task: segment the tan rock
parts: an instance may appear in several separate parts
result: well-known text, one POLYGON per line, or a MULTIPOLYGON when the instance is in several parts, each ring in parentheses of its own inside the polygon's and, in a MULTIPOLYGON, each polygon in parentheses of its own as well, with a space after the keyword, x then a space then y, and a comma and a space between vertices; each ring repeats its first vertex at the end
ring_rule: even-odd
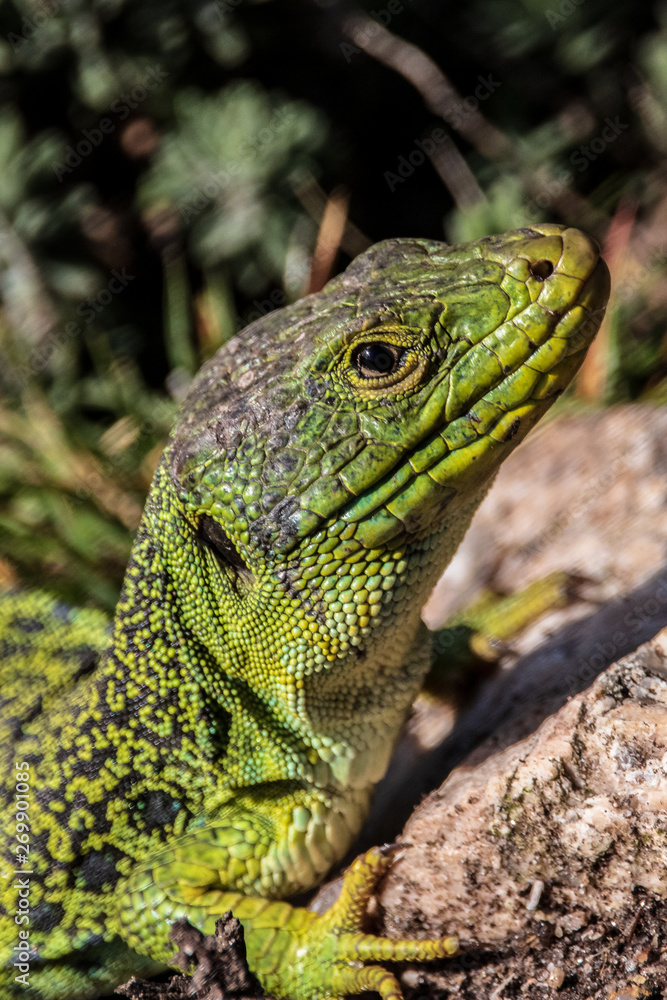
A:
POLYGON ((430 936, 455 931, 464 939, 492 946, 526 930, 537 918, 573 932, 594 918, 612 920, 630 906, 637 888, 661 898, 667 897, 667 630, 604 672, 588 690, 575 697, 528 738, 493 755, 475 767, 461 766, 413 813, 401 840, 410 846, 391 868, 381 899, 388 932, 393 936, 430 936))

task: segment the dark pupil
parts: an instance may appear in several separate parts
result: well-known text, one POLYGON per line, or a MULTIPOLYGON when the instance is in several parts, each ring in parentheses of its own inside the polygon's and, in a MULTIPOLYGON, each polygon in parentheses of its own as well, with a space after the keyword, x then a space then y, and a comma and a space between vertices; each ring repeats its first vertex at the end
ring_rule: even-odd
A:
POLYGON ((381 374, 386 374, 393 370, 396 359, 394 354, 389 348, 382 344, 378 343, 368 345, 362 348, 358 355, 358 359, 359 367, 364 370, 381 374))

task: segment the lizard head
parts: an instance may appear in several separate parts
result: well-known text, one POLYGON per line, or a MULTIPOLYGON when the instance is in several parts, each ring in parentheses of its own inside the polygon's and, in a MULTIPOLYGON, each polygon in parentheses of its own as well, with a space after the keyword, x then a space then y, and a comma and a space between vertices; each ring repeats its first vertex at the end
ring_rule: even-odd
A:
MULTIPOLYGON (((278 588, 286 606, 299 609, 299 627, 339 636, 334 652, 365 644, 375 615, 408 586, 425 597, 454 551, 499 466, 570 382, 601 322, 609 291, 609 275, 595 242, 576 229, 543 224, 455 246, 419 239, 390 239, 367 250, 321 292, 259 319, 222 348, 195 379, 165 456, 179 510, 210 554, 241 588, 278 588)), ((333 646, 320 653, 329 660, 333 646)))
POLYGON ((580 231, 553 225, 542 225, 455 246, 418 239, 390 239, 368 250, 320 293, 261 318, 228 343, 202 370, 193 384, 168 452, 175 486, 192 517, 211 517, 244 557, 285 554, 333 524, 368 548, 429 534, 475 491, 488 486, 502 461, 562 392, 579 366, 603 316, 609 289, 608 272, 595 243, 580 231))

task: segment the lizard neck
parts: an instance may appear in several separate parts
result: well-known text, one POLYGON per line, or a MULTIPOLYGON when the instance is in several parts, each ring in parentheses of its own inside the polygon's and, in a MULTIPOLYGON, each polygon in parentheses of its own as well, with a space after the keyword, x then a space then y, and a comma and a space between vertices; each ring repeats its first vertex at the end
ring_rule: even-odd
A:
POLYGON ((272 565, 256 567, 240 579, 223 569, 201 542, 179 506, 164 462, 156 475, 117 609, 112 642, 97 682, 99 696, 114 725, 129 732, 134 742, 165 758, 165 765, 183 773, 184 763, 201 770, 195 782, 216 771, 225 788, 246 786, 255 774, 262 781, 302 778, 324 787, 364 788, 381 778, 403 720, 429 666, 431 650, 419 613, 442 567, 457 546, 481 497, 476 495, 445 530, 384 552, 374 550, 355 558, 330 604, 293 583, 298 556, 286 561, 287 571, 272 565), (375 589, 365 598, 355 583, 362 569, 375 589), (346 638, 341 640, 341 616, 346 638))

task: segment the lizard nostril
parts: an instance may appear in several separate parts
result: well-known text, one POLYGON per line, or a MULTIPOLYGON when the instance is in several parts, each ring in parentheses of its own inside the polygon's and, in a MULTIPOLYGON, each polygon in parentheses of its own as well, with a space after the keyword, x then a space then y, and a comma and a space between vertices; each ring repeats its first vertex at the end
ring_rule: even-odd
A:
POLYGON ((529 269, 532 276, 541 281, 542 281, 549 277, 554 272, 554 265, 549 260, 543 259, 537 261, 530 265, 529 269))

